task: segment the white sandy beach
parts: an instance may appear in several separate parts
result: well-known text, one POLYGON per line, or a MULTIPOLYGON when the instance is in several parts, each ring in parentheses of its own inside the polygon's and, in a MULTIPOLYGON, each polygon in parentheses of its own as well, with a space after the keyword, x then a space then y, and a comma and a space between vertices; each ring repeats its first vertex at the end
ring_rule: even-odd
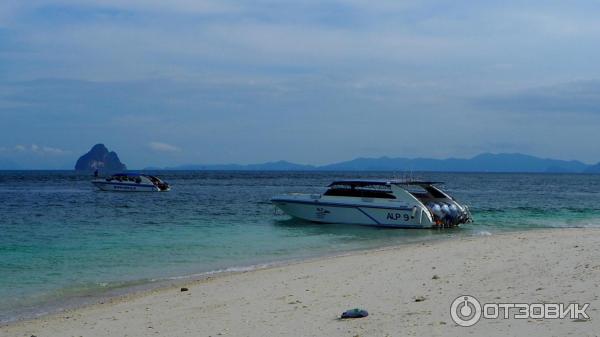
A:
POLYGON ((266 269, 221 276, 130 296, 29 321, 17 322, 0 328, 0 336, 180 336, 438 336, 458 335, 486 336, 527 335, 536 336, 597 335, 600 330, 600 287, 600 229, 556 229, 458 239, 412 245, 327 258, 266 269), (589 320, 553 319, 523 320, 509 319, 483 320, 471 327, 460 327, 450 319, 450 306, 455 297, 469 294, 484 302, 568 302, 591 303, 588 310, 589 320), (366 308, 370 313, 369 317, 351 320, 338 320, 342 311, 356 307, 366 308), (180 286, 188 287, 189 291, 181 293, 180 286), (416 298, 423 296, 424 300, 417 303, 416 298))

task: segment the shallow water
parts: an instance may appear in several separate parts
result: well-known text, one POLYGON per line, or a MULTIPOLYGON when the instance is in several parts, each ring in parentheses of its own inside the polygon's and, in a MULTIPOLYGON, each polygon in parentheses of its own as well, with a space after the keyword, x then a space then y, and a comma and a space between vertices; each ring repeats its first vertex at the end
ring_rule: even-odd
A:
POLYGON ((0 322, 30 316, 71 303, 93 299, 106 292, 178 277, 234 267, 242 267, 418 241, 469 235, 490 235, 501 231, 556 227, 600 227, 600 175, 536 174, 494 174, 422 173, 419 178, 446 181, 445 189, 470 206, 476 222, 458 229, 434 230, 381 229, 372 227, 311 224, 273 213, 274 208, 268 201, 272 195, 287 192, 322 192, 324 186, 336 178, 387 178, 390 173, 306 172, 158 172, 174 188, 168 193, 116 193, 96 191, 90 183, 90 177, 69 172, 0 171, 0 299, 0 322))

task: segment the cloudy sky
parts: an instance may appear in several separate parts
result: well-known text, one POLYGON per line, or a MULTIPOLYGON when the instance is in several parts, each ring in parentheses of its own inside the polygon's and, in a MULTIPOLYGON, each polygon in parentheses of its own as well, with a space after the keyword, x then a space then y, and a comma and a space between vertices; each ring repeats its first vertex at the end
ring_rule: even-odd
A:
POLYGON ((0 9, 0 163, 15 163, 24 168, 71 168, 77 157, 96 143, 103 142, 131 168, 197 163, 254 163, 280 159, 309 164, 321 164, 360 157, 469 157, 482 152, 515 152, 594 163, 600 161, 600 2, 591 1, 481 1, 253 0, 1 0, 0 9))

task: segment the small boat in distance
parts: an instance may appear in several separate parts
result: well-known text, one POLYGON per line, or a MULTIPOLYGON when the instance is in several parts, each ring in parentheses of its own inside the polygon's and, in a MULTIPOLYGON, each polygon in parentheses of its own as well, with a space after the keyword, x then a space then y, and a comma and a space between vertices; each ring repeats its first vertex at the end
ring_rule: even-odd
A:
POLYGON ((119 173, 106 178, 93 180, 92 184, 101 190, 106 191, 138 192, 161 192, 170 190, 169 184, 154 176, 136 173, 119 173))
POLYGON ((276 206, 290 216, 314 222, 325 223, 355 224, 375 226, 405 228, 434 228, 453 227, 473 221, 467 206, 459 203, 451 196, 436 186, 440 182, 397 180, 339 180, 331 183, 328 190, 322 194, 304 194, 294 193, 275 196, 271 200, 276 206))

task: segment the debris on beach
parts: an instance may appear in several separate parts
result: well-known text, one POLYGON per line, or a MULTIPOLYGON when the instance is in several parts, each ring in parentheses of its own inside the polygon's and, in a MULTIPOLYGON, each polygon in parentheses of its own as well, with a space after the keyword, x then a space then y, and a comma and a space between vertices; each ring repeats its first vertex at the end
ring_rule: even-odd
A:
POLYGON ((423 296, 418 296, 416 297, 415 298, 415 302, 421 302, 426 300, 427 299, 423 296))
POLYGON ((435 280, 441 278, 436 274, 434 274, 432 278, 433 279, 435 280))
POLYGON ((182 287, 181 290, 181 292, 184 292, 190 290, 186 287, 182 287))
POLYGON ((357 308, 353 308, 355 309, 348 310, 342 313, 341 318, 342 319, 355 318, 359 318, 366 317, 369 315, 367 311, 363 309, 357 308))

